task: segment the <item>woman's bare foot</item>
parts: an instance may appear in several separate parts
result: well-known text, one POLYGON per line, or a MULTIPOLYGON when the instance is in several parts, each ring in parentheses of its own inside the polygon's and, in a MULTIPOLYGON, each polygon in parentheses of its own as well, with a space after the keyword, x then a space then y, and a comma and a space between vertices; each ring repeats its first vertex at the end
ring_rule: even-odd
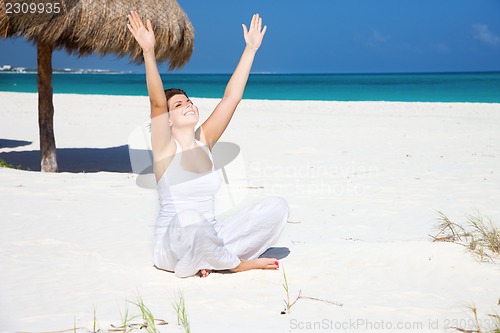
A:
POLYGON ((240 264, 237 266, 229 270, 231 272, 240 272, 249 270, 256 269, 275 270, 279 268, 279 263, 277 259, 271 258, 257 258, 259 259, 247 260, 241 260, 240 264))
POLYGON ((213 270, 206 269, 202 269, 196 274, 202 278, 208 277, 209 274, 213 272, 213 270))

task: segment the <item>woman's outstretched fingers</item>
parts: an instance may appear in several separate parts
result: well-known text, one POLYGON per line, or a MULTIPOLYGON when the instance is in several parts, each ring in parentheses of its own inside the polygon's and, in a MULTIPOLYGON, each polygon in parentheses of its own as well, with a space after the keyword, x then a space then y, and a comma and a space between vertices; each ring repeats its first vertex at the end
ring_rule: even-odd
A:
POLYGON ((267 26, 262 27, 262 19, 259 14, 254 14, 250 23, 248 29, 245 24, 242 24, 244 32, 244 37, 247 45, 255 50, 257 50, 260 46, 267 29, 267 26))
POLYGON ((130 11, 132 12, 128 15, 129 21, 129 23, 133 30, 136 31, 142 27, 143 26, 142 21, 136 11, 130 11))
POLYGON ((128 16, 130 26, 135 29, 137 28, 136 25, 133 14, 135 13, 132 10, 128 16))
POLYGON ((129 30, 132 34, 143 50, 143 52, 148 52, 154 49, 156 43, 151 21, 147 18, 145 27, 141 19, 136 11, 131 11, 128 16, 129 22, 127 26, 129 30))
POLYGON ((129 21, 129 22, 127 25, 130 31, 134 34, 137 32, 138 28, 139 28, 136 20, 134 16, 134 11, 130 11, 132 12, 127 16, 129 21))
POLYGON ((132 11, 131 13, 133 21, 137 29, 138 28, 142 25, 141 19, 139 17, 138 13, 136 11, 132 11))
POLYGON ((152 23, 151 23, 150 19, 147 19, 147 27, 148 31, 153 31, 152 23))

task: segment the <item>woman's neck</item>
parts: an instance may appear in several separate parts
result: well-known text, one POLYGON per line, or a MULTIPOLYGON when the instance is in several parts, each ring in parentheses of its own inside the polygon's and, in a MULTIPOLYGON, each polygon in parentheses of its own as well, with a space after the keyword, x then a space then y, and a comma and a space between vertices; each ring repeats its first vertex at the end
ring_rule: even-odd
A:
POLYGON ((193 130, 177 130, 174 128, 171 129, 172 136, 180 145, 183 150, 191 149, 196 147, 195 136, 195 134, 193 130))

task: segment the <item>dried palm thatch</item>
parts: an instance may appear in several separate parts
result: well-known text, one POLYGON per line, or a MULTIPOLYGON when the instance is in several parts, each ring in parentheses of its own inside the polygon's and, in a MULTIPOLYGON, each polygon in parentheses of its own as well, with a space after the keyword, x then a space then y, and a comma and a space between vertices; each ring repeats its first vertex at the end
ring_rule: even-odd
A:
POLYGON ((54 49, 64 49, 70 53, 82 56, 93 54, 114 54, 121 56, 129 55, 131 60, 138 63, 143 61, 141 48, 127 29, 127 15, 132 10, 137 11, 144 21, 149 18, 152 23, 157 41, 155 53, 158 61, 169 61, 171 69, 181 67, 190 59, 194 45, 194 30, 187 16, 175 0, 0 0, 0 36, 4 38, 22 36, 36 43, 37 47, 40 146, 42 171, 57 172, 56 150, 53 129, 52 74, 52 53, 54 49))
POLYGON ((3 29, 5 32, 7 25, 8 27, 8 20, 9 20, 6 13, 5 2, 0 0, 0 36, 6 37, 2 31, 3 29))
POLYGON ((129 55, 132 61, 140 63, 142 59, 142 51, 126 27, 128 13, 132 10, 136 10, 143 19, 149 18, 152 22, 157 40, 156 47, 157 61, 169 61, 171 69, 181 67, 190 59, 194 44, 194 30, 187 16, 175 0, 4 0, 0 0, 0 35, 5 38, 13 36, 22 36, 27 39, 52 45, 53 49, 64 49, 71 53, 83 56, 95 53, 103 55, 112 53, 121 56, 129 55), (19 3, 38 5, 60 3, 58 13, 44 11, 31 13, 27 5, 26 12, 14 13, 12 8, 11 13, 6 13, 6 7, 8 3, 12 4, 19 3))

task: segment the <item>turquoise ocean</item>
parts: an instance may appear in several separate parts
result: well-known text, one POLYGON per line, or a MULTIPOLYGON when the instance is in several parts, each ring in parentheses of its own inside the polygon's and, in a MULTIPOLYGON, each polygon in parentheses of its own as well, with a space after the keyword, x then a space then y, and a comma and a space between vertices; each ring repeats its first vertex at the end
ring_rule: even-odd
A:
MULTIPOLYGON (((475 102, 500 103, 500 71, 489 73, 430 73, 406 74, 252 74, 247 85, 244 98, 251 99, 294 100, 362 101, 446 102, 475 102)), ((144 74, 53 74, 54 93, 65 93, 115 95, 147 95, 144 74)), ((162 76, 165 87, 178 87, 183 89, 192 97, 220 98, 223 94, 225 86, 231 75, 193 74, 167 74, 162 76)), ((0 73, 0 91, 23 92, 36 92, 36 74, 0 73)))

